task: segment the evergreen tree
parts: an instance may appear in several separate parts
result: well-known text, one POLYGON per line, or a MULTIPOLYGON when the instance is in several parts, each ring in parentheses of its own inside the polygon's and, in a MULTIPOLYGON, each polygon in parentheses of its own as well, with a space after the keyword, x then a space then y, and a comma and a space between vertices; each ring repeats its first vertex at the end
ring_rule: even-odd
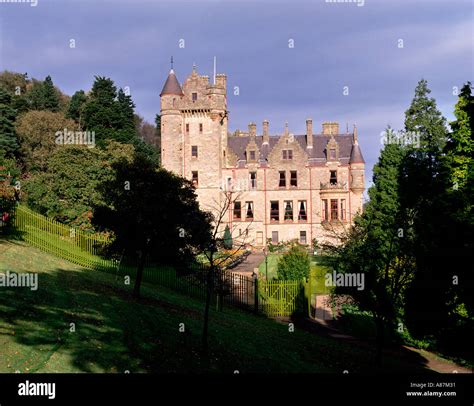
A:
POLYGON ((226 225, 223 238, 223 245, 225 249, 230 250, 232 249, 233 245, 232 236, 228 225, 226 225))
POLYGON ((7 93, 4 89, 0 88, 0 154, 6 157, 11 157, 15 156, 19 148, 14 125, 16 117, 16 111, 11 107, 12 99, 9 93, 7 93))
POLYGON ((449 172, 449 180, 452 182, 454 189, 463 188, 466 184, 468 176, 468 171, 474 156, 474 97, 472 94, 471 83, 467 82, 462 88, 455 109, 454 113, 456 120, 450 123, 452 131, 445 149, 445 163, 446 168, 449 172))
POLYGON ((53 84, 51 77, 48 75, 45 79, 42 85, 43 101, 43 108, 41 109, 48 110, 54 112, 59 111, 59 97, 58 93, 53 84))
POLYGON ((82 112, 84 105, 87 101, 87 97, 82 89, 75 92, 70 101, 68 109, 66 114, 66 118, 72 119, 81 125, 82 112))

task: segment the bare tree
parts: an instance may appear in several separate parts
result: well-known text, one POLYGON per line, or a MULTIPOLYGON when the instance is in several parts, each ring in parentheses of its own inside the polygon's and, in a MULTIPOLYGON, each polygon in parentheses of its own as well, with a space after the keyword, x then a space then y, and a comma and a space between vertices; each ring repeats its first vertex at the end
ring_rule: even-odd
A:
MULTIPOLYGON (((208 336, 209 314, 211 300, 214 294, 217 293, 218 305, 222 309, 222 302, 225 294, 226 282, 222 268, 227 262, 238 255, 248 244, 247 240, 248 232, 252 224, 250 220, 244 229, 243 238, 235 239, 232 249, 227 251, 220 251, 224 245, 224 231, 223 226, 229 224, 225 220, 227 215, 232 214, 235 201, 239 199, 242 194, 231 191, 222 191, 223 200, 218 201, 214 201, 211 210, 214 216, 212 237, 210 246, 208 251, 203 252, 209 265, 204 269, 205 275, 206 297, 204 313, 204 318, 202 338, 202 345, 204 350, 207 351, 208 345, 208 336)), ((237 227, 232 222, 231 234, 233 234, 237 227)))

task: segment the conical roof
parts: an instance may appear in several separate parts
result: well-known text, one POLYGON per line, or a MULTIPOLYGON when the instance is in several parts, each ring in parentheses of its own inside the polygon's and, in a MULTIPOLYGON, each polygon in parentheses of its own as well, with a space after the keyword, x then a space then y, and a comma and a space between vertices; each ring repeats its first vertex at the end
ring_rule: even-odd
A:
POLYGON ((168 76, 166 81, 160 94, 160 96, 167 95, 179 95, 179 96, 183 95, 183 93, 180 85, 175 74, 173 69, 171 69, 168 76))
POLYGON ((357 141, 354 143, 353 143, 351 152, 350 161, 348 162, 353 163, 365 163, 361 150, 357 141))

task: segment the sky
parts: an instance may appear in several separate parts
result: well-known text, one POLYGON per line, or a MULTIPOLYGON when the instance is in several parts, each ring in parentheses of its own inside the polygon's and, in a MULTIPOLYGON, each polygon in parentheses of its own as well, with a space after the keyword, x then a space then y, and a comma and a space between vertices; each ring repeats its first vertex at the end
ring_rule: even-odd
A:
POLYGON ((214 0, 175 1, 142 0, 35 0, 31 3, 10 3, 0 0, 0 69, 21 72, 38 79, 51 75, 56 86, 69 95, 80 89, 90 90, 95 75, 111 77, 118 87, 129 87, 138 114, 153 123, 160 106, 159 94, 170 69, 170 57, 174 56, 174 69, 181 84, 196 64, 198 73, 212 77, 214 56, 217 61, 217 72, 227 74, 228 81, 229 130, 246 129, 250 121, 257 123, 257 132, 261 133, 262 120, 270 120, 270 134, 281 134, 287 121, 291 133, 304 134, 306 118, 312 118, 315 132, 320 132, 322 121, 338 121, 343 131, 357 124, 360 144, 367 164, 366 184, 370 185, 372 170, 381 149, 381 134, 388 124, 396 130, 403 129, 404 112, 409 107, 418 80, 426 79, 440 110, 449 121, 453 119, 453 108, 456 101, 455 88, 469 80, 474 82, 473 28, 474 13, 472 0, 370 0, 339 3, 322 0, 292 1, 242 0, 236 1, 214 0), (237 85, 239 95, 233 94, 237 85))

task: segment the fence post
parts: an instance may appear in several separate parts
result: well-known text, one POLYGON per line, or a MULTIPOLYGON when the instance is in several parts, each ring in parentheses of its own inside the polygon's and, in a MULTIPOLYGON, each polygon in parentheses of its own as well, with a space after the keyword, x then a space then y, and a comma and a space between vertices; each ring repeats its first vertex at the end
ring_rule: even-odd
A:
POLYGON ((258 287, 258 275, 256 274, 255 273, 253 277, 254 279, 254 311, 257 315, 258 314, 259 308, 258 300, 259 296, 258 287))

